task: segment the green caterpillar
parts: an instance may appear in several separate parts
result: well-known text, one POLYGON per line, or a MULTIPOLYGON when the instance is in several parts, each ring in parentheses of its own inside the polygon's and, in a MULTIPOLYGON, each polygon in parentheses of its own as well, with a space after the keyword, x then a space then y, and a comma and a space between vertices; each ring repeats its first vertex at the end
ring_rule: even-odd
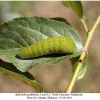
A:
POLYGON ((18 54, 19 58, 24 59, 28 58, 32 58, 41 56, 54 53, 59 53, 66 54, 73 53, 77 50, 75 42, 71 39, 67 37, 63 36, 55 36, 57 37, 48 38, 35 43, 28 47, 27 47, 24 49, 18 54))

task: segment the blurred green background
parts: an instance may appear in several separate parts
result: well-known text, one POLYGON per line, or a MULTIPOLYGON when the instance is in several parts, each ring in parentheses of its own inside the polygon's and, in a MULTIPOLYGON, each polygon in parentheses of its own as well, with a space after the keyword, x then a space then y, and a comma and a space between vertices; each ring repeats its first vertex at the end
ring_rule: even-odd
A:
MULTIPOLYGON (((50 18, 53 17, 62 17, 64 18, 74 25, 78 31, 82 40, 83 45, 87 36, 83 27, 79 19, 75 13, 69 8, 66 8, 66 7, 62 5, 60 1, 16 1, 0 1, 0 24, 12 19, 13 18, 23 16, 41 16, 50 18)), ((55 65, 52 66, 47 64, 43 65, 37 65, 31 68, 29 71, 44 88, 45 92, 51 92, 51 93, 55 92, 59 93, 60 92, 65 92, 66 89, 70 80, 72 74, 70 64, 71 63, 67 60, 65 60, 65 61, 58 64, 54 66, 55 65)), ((100 32, 100 27, 99 25, 95 32, 93 39, 89 48, 89 52, 87 70, 85 76, 80 80, 76 82, 72 92, 76 92, 91 93, 100 92, 100 56, 99 58, 100 50, 100 45, 99 47, 100 39, 100 35, 99 30, 100 32)), ((0 72, 0 93, 8 93, 15 92, 13 93, 20 92, 37 92, 37 90, 36 90, 30 86, 24 83, 9 76, 7 76, 3 74, 0 72)), ((86 16, 87 20, 86 24, 90 30, 92 26, 100 13, 100 2, 98 1, 82 1, 83 6, 84 10, 84 15, 86 16)), ((5 58, 1 57, 3 60, 7 60, 5 58)))

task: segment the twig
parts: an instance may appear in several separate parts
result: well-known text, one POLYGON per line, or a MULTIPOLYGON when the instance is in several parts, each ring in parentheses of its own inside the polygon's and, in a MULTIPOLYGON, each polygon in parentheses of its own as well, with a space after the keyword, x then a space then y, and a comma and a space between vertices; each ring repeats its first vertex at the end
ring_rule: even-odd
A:
MULTIPOLYGON (((83 63, 84 63, 84 59, 86 55, 86 54, 87 53, 83 52, 80 57, 79 60, 79 61, 73 74, 67 89, 66 92, 66 93, 70 93, 71 92, 77 77, 78 73, 81 68, 83 63)), ((91 29, 89 33, 88 30, 85 24, 84 22, 84 24, 86 31, 87 33, 88 31, 88 36, 84 46, 84 50, 87 51, 91 41, 93 37, 93 34, 95 30, 100 22, 100 15, 99 15, 95 23, 91 29)))

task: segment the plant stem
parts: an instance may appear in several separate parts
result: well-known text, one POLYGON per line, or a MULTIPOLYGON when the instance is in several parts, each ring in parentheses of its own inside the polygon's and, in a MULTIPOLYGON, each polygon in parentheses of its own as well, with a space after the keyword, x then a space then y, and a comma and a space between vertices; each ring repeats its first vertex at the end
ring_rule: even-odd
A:
POLYGON ((85 49, 86 50, 87 50, 92 39, 93 35, 94 32, 100 22, 100 15, 99 15, 95 23, 90 31, 89 33, 88 31, 88 36, 84 47, 85 49))
MULTIPOLYGON (((80 57, 79 60, 79 61, 73 74, 67 89, 66 92, 66 93, 70 93, 71 92, 77 77, 79 71, 82 66, 83 63, 85 59, 84 59, 86 56, 86 52, 83 52, 80 57)), ((92 39, 93 35, 94 32, 100 22, 100 15, 99 15, 95 23, 91 29, 89 33, 88 31, 88 36, 84 46, 84 50, 87 51, 90 43, 92 39)), ((85 24, 85 26, 86 26, 86 25, 85 24)), ((87 29, 86 28, 86 30, 87 30, 87 29)))
POLYGON ((86 32, 88 32, 88 29, 83 19, 80 19, 84 27, 86 32))
POLYGON ((76 68, 74 73, 73 74, 69 84, 67 89, 66 92, 66 93, 70 93, 71 92, 75 82, 77 77, 77 75, 82 65, 83 64, 79 62, 76 68))

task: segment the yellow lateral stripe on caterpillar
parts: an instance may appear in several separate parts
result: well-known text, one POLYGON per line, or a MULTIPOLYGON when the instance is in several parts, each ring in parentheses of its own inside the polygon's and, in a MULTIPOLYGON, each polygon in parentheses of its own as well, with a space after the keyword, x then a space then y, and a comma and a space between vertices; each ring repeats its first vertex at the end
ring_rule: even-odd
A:
POLYGON ((65 36, 55 36, 57 37, 48 38, 35 43, 28 47, 27 47, 21 51, 18 55, 21 59, 32 58, 45 55, 55 53, 59 53, 66 54, 73 53, 77 50, 75 42, 71 39, 65 36))

